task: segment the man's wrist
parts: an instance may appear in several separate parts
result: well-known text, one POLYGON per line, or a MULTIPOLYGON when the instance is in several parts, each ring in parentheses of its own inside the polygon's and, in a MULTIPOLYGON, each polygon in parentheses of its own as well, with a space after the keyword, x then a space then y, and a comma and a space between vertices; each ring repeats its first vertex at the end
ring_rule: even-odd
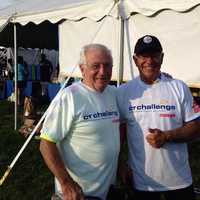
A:
POLYGON ((165 132, 165 141, 167 142, 171 142, 173 139, 172 134, 169 132, 165 132))
POLYGON ((67 173, 68 174, 64 174, 66 175, 64 176, 60 179, 58 179, 61 185, 66 185, 74 182, 74 181, 71 176, 67 173))

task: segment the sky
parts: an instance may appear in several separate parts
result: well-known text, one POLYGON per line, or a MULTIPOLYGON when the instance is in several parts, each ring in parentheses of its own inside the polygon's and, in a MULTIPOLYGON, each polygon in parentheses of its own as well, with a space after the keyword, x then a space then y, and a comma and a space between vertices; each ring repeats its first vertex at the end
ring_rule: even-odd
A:
POLYGON ((1 9, 3 7, 9 6, 11 2, 12 4, 13 0, 0 0, 0 3, 1 7, 0 5, 1 9))
MULTIPOLYGON (((10 5, 14 2, 19 2, 22 1, 20 2, 27 1, 29 0, 0 0, 0 10, 5 8, 6 7, 10 5)), ((68 2, 72 3, 79 2, 81 1, 79 0, 68 0, 68 2)), ((31 0, 33 1, 35 0, 31 0)))
POLYGON ((13 2, 16 0, 0 0, 0 9, 8 6, 13 2))
MULTIPOLYGON (((17 2, 18 1, 18 2, 23 0, 0 0, 0 9, 7 7, 7 6, 11 5, 13 2, 17 2)), ((23 1, 24 1, 24 0, 23 1)))

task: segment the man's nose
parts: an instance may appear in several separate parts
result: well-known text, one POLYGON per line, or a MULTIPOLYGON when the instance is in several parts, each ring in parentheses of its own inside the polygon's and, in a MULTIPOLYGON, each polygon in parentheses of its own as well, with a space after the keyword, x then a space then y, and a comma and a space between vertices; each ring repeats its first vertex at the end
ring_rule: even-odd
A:
POLYGON ((146 57, 145 62, 147 63, 151 63, 149 64, 153 63, 154 60, 152 56, 147 56, 149 57, 146 57))
POLYGON ((108 69, 107 68, 108 66, 102 63, 100 64, 99 73, 104 74, 108 69))

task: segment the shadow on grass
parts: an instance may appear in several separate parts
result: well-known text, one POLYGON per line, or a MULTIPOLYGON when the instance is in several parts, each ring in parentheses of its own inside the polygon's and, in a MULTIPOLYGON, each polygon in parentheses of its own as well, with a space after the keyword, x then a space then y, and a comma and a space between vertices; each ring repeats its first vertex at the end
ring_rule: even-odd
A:
MULTIPOLYGON (((22 200, 41 200, 49 200, 54 188, 53 183, 53 177, 48 170, 45 165, 40 154, 39 149, 39 141, 34 139, 29 143, 29 144, 18 160, 5 181, 1 187, 0 185, 0 200, 15 200, 17 199, 22 200)), ((1 101, 0 104, 1 115, 0 120, 0 169, 0 178, 4 175, 8 165, 10 165, 12 161, 24 143, 26 139, 17 132, 13 130, 14 118, 14 104, 6 101, 1 101)), ((20 121, 20 115, 19 117, 19 123, 20 121)))

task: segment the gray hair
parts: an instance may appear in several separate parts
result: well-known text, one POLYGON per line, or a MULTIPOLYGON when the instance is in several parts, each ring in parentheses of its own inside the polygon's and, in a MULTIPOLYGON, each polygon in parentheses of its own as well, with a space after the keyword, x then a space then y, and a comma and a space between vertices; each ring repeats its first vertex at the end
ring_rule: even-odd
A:
POLYGON ((113 64, 113 60, 111 50, 109 49, 104 45, 96 43, 92 43, 94 44, 90 44, 83 46, 80 52, 79 65, 86 64, 86 56, 85 56, 88 50, 94 49, 98 49, 103 51, 112 58, 111 59, 111 60, 113 64))

